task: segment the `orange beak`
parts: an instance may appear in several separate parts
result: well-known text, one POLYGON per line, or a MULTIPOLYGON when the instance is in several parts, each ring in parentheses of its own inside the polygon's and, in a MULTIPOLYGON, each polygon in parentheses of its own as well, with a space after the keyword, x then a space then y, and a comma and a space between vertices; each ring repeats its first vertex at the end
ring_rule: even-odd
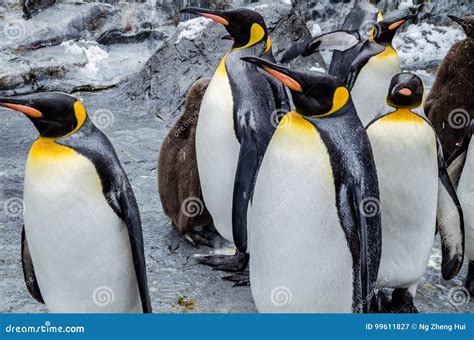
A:
POLYGON ((14 110, 18 112, 20 112, 30 117, 35 118, 39 118, 43 117, 43 115, 40 111, 29 106, 16 104, 6 103, 4 103, 0 102, 0 106, 14 110))

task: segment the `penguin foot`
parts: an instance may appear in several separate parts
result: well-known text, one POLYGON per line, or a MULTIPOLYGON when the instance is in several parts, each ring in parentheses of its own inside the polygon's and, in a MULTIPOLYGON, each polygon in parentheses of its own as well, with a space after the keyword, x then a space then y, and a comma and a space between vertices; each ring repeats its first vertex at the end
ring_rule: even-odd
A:
POLYGON ((379 291, 373 297, 370 304, 369 308, 369 312, 372 313, 390 313, 391 311, 391 303, 390 301, 385 294, 381 291, 379 291))
POLYGON ((216 230, 213 226, 209 226, 205 227, 200 227, 196 228, 192 231, 184 235, 184 238, 192 245, 197 248, 201 246, 213 247, 215 243, 216 237, 218 237, 218 234, 216 230))
POLYGON ((207 265, 213 268, 214 270, 230 272, 240 272, 246 269, 248 265, 249 259, 249 255, 245 253, 237 252, 233 255, 211 255, 200 258, 199 261, 202 264, 207 265))
POLYGON ((234 287, 246 286, 250 286, 250 282, 249 271, 245 271, 241 272, 238 272, 232 275, 223 277, 222 279, 227 281, 234 282, 234 287))
POLYGON ((413 297, 407 289, 398 288, 393 291, 392 295, 391 308, 391 313, 419 313, 415 305, 414 304, 413 297))
POLYGON ((474 297, 474 261, 470 260, 469 263, 468 272, 464 285, 468 290, 470 294, 470 295, 474 297))

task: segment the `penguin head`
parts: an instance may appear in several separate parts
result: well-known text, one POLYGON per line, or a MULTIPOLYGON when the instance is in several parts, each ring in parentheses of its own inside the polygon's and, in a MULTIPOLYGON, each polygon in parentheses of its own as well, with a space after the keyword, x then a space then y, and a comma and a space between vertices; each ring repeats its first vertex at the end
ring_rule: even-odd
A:
POLYGON ((395 108, 415 108, 420 106, 422 102, 424 89, 422 80, 415 74, 407 72, 399 73, 392 77, 391 84, 390 83, 387 99, 387 104, 395 108))
POLYGON ((417 16, 410 10, 401 10, 390 14, 386 16, 380 21, 375 24, 370 34, 371 40, 376 43, 383 46, 391 46, 392 41, 398 28, 399 28, 407 21, 417 16))
POLYGON ((0 106, 20 112, 26 115, 32 122, 42 137, 51 138, 57 138, 65 136, 74 132, 83 125, 87 118, 86 110, 80 101, 73 97, 63 93, 51 92, 49 93, 42 93, 12 97, 0 97, 0 106))
POLYGON ((263 18, 260 14, 253 10, 242 8, 243 9, 223 10, 214 10, 190 7, 180 11, 183 13, 190 13, 206 17, 214 21, 223 25, 234 42, 233 48, 249 47, 262 41, 267 42, 269 36, 267 28, 263 18))
POLYGON ((449 18, 457 23, 462 26, 463 29, 467 37, 474 37, 474 15, 462 18, 456 17, 457 16, 448 15, 449 18))
POLYGON ((290 89, 295 106, 298 112, 304 116, 317 118, 330 115, 337 112, 347 104, 350 100, 350 96, 349 91, 342 82, 335 77, 322 73, 305 73, 292 70, 260 58, 248 56, 240 59, 251 63, 262 69, 281 82, 290 89))

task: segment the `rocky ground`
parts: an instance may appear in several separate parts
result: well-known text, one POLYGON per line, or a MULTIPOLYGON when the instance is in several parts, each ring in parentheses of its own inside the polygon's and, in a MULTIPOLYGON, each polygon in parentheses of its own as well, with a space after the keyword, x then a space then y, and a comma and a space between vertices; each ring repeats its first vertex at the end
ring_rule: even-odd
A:
MULTIPOLYGON (((180 33, 190 28, 181 26, 176 30, 169 26, 160 29, 170 38, 157 38, 153 45, 147 40, 130 44, 95 45, 106 51, 109 56, 96 64, 101 81, 92 85, 115 85, 111 89, 93 92, 75 92, 83 100, 92 118, 110 139, 129 177, 139 205, 142 219, 150 292, 154 311, 166 313, 197 312, 237 313, 256 312, 249 287, 233 287, 231 283, 220 279, 225 275, 198 264, 195 257, 217 251, 208 247, 195 248, 181 237, 171 226, 161 207, 157 191, 156 162, 160 145, 179 112, 184 93, 193 80, 211 73, 228 41, 220 43, 217 38, 224 32, 209 25, 193 36, 193 32, 180 33), (127 60, 134 59, 140 52, 146 56, 138 60, 144 63, 131 71, 121 73, 119 78, 108 77, 127 60), (168 44, 168 52, 159 47, 163 44, 168 44), (176 53, 181 53, 181 59, 174 60, 176 53), (114 53, 113 48, 126 51, 114 53), (159 64, 164 72, 156 71, 159 64), (146 61, 154 53, 153 58, 146 61)), ((10 111, 0 110, 0 184, 0 210, 0 312, 15 313, 28 313, 47 312, 46 308, 31 298, 24 285, 20 257, 20 241, 22 221, 21 208, 24 167, 29 148, 36 137, 36 131, 28 120, 19 114, 10 111)), ((415 302, 421 312, 450 313, 474 311, 474 301, 467 301, 458 294, 467 270, 465 265, 458 277, 448 283, 440 277, 440 248, 437 240, 424 277, 420 283, 415 302)), ((8 93, 42 88, 51 84, 55 87, 70 90, 78 86, 89 85, 90 73, 81 73, 85 66, 74 66, 75 72, 66 72, 60 82, 44 76, 22 88, 14 84, 14 79, 7 84, 1 80, 16 72, 23 72, 21 67, 30 67, 35 59, 32 55, 9 51, 0 55, 0 91, 8 93)), ((270 21, 278 53, 282 51, 284 39, 294 39, 309 32, 313 28, 311 24, 289 32, 292 7, 287 4, 279 4, 274 9, 266 3, 257 5, 270 21), (270 13, 276 13, 285 19, 272 18, 270 13)), ((412 69, 417 69, 425 81, 428 91, 434 78, 432 65, 428 69, 422 59, 413 58, 412 69)), ((65 61, 52 62, 50 56, 55 54, 49 49, 66 47, 57 45, 24 53, 45 53, 45 63, 63 65, 65 61)), ((398 41, 404 47, 409 46, 417 36, 406 35, 398 41)), ((321 57, 315 57, 306 66, 324 67, 321 57)), ((454 34, 451 38, 458 38, 460 33, 441 30, 439 34, 454 34)), ((68 42, 75 47, 83 37, 68 42)), ((91 61, 83 50, 86 65, 91 61)), ((89 35, 84 39, 97 39, 97 35, 89 35)), ((404 52, 408 56, 413 56, 409 49, 404 52)))

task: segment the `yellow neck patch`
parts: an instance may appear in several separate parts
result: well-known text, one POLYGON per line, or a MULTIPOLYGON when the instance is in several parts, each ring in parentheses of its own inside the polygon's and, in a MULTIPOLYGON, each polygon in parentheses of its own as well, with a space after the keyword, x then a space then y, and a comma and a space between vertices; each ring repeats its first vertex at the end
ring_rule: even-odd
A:
POLYGON ((263 39, 265 35, 265 31, 261 25, 254 23, 251 27, 250 39, 248 43, 244 46, 235 49, 237 50, 244 49, 254 45, 259 42, 263 39))
POLYGON ((327 116, 336 112, 340 110, 348 101, 350 97, 350 96, 349 92, 347 88, 343 86, 339 86, 335 91, 333 97, 333 104, 331 110, 328 112, 320 115, 316 115, 313 117, 322 117, 327 116))
POLYGON ((266 48, 264 52, 265 55, 272 47, 272 43, 269 34, 267 37, 266 48))
POLYGON ((378 58, 386 58, 393 57, 398 55, 395 49, 394 49, 390 46, 386 46, 388 47, 385 47, 384 51, 377 55, 375 56, 378 58))
POLYGON ((405 108, 399 108, 393 112, 381 118, 380 120, 384 122, 395 123, 411 123, 422 124, 426 123, 425 120, 413 112, 409 109, 405 108))
POLYGON ((33 161, 34 163, 43 162, 48 162, 60 160, 66 158, 75 156, 76 152, 74 150, 62 145, 56 144, 55 139, 49 138, 39 137, 33 144, 30 150, 28 158, 28 162, 33 161))
POLYGON ((214 75, 224 76, 226 74, 226 70, 225 63, 227 57, 230 52, 230 51, 231 50, 227 51, 223 58, 221 60, 216 70, 214 75))
POLYGON ((275 137, 282 133, 295 135, 295 138, 302 135, 314 134, 315 128, 312 124, 305 119, 298 112, 294 111, 290 111, 282 118, 279 124, 275 133, 275 137))

